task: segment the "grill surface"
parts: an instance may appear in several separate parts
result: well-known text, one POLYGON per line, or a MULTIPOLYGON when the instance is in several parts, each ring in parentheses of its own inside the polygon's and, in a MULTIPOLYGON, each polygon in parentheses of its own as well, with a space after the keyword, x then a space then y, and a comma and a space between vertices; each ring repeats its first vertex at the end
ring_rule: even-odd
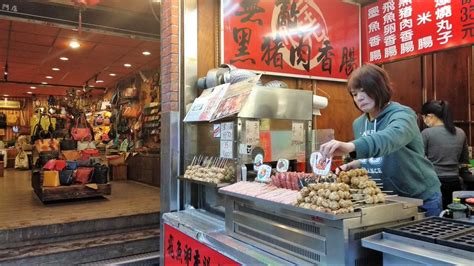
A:
POLYGON ((473 251, 474 237, 474 224, 448 219, 436 217, 431 217, 426 219, 407 223, 397 226, 389 228, 385 228, 384 231, 393 234, 424 241, 457 248, 470 251, 473 251))
POLYGON ((457 233, 438 240, 438 243, 447 246, 451 247, 465 250, 469 251, 474 252, 474 228, 470 228, 472 229, 467 229, 457 233))

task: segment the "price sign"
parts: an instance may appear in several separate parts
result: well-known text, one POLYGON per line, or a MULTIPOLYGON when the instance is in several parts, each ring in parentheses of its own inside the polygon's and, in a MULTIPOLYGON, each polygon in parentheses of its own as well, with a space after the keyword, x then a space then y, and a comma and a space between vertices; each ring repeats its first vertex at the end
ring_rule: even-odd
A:
POLYGON ((246 121, 246 144, 251 145, 255 145, 255 146, 259 145, 259 139, 260 135, 259 128, 259 121, 246 121))
POLYGON ((254 159, 254 170, 257 171, 258 171, 260 167, 263 163, 263 158, 264 158, 262 154, 257 154, 254 159))
POLYGON ((221 140, 220 143, 220 157, 225 158, 233 158, 233 141, 221 140))
POLYGON ((277 163, 277 171, 280 172, 287 172, 288 170, 289 164, 289 160, 285 159, 279 159, 277 163))
POLYGON ((232 141, 234 140, 233 135, 233 128, 234 130, 233 122, 227 122, 225 123, 221 123, 221 140, 227 140, 232 141))
POLYGON ((271 166, 267 165, 261 165, 258 170, 257 178, 257 181, 263 182, 267 182, 271 181, 271 177, 270 179, 271 174, 271 170, 272 170, 271 166))
POLYGON ((332 157, 328 158, 324 158, 320 152, 314 152, 313 154, 312 152, 310 159, 310 163, 314 173, 317 175, 327 175, 329 172, 332 162, 332 157))

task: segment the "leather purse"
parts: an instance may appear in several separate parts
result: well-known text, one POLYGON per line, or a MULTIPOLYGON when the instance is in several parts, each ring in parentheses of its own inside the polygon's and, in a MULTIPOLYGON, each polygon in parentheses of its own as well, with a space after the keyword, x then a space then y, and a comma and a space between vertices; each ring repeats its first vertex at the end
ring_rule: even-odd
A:
POLYGON ((60 142, 60 149, 63 150, 76 150, 77 148, 77 144, 76 140, 72 139, 71 135, 69 134, 67 134, 60 142))
POLYGON ((108 173, 109 169, 106 165, 96 164, 95 166, 94 164, 94 169, 92 181, 94 183, 100 184, 104 184, 108 183, 108 173))
POLYGON ((96 149, 86 149, 81 151, 81 159, 84 160, 90 159, 90 157, 95 157, 99 156, 99 151, 96 149))
POLYGON ((123 90, 123 92, 121 94, 122 98, 130 99, 131 98, 136 98, 138 95, 138 90, 134 85, 123 90))
POLYGON ((69 170, 76 170, 78 167, 78 163, 77 161, 69 160, 67 161, 66 162, 66 169, 69 170))
POLYGON ((43 169, 48 170, 62 171, 62 170, 66 168, 66 161, 64 160, 51 159, 53 160, 49 160, 43 167, 43 169))
POLYGON ((76 150, 65 150, 67 151, 62 151, 62 153, 63 157, 67 160, 76 160, 80 158, 81 156, 81 155, 80 151, 76 150))
POLYGON ((51 138, 49 139, 40 139, 36 140, 34 145, 36 150, 39 152, 46 151, 54 151, 59 150, 59 142, 57 139, 51 138))
POLYGON ((43 167, 49 160, 54 159, 58 159, 59 155, 59 152, 57 151, 45 151, 39 153, 39 157, 36 162, 36 167, 39 168, 43 168, 43 167))
POLYGON ((77 146, 77 150, 82 151, 82 150, 91 149, 96 149, 95 143, 92 141, 78 141, 77 146))
POLYGON ((43 187, 56 187, 60 185, 59 176, 59 172, 57 171, 44 171, 43 174, 43 187))
POLYGON ((86 139, 92 140, 92 135, 90 127, 87 124, 87 122, 84 116, 85 115, 82 115, 76 119, 75 125, 71 130, 71 134, 74 140, 81 141, 82 141, 86 139), (78 127, 81 126, 83 127, 78 127))
POLYGON ((68 186, 72 184, 73 184, 74 180, 73 176, 74 170, 64 170, 59 173, 59 177, 60 185, 64 186, 68 186))
POLYGON ((130 118, 135 118, 139 117, 141 113, 141 109, 140 106, 136 105, 132 105, 134 106, 129 106, 125 107, 124 111, 123 112, 123 117, 130 118))
POLYGON ((87 167, 79 167, 75 172, 75 182, 80 184, 84 184, 89 183, 90 180, 92 176, 94 169, 95 168, 87 167))

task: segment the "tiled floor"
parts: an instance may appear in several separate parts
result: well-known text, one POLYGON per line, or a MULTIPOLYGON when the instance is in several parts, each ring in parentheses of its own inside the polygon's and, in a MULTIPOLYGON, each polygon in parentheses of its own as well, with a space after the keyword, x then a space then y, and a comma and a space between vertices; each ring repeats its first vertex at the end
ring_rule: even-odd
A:
POLYGON ((112 194, 106 198, 58 202, 44 204, 38 199, 31 186, 31 182, 30 171, 19 171, 11 169, 5 169, 4 176, 0 178, 0 230, 7 229, 68 222, 105 218, 155 212, 160 212, 160 188, 131 181, 120 181, 112 182, 112 194))

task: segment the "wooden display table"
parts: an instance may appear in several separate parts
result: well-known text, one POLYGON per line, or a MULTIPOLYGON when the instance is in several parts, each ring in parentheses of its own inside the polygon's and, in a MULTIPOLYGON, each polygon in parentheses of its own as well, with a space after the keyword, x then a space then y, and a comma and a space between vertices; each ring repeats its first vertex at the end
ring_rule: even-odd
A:
POLYGON ((42 187, 42 176, 40 171, 34 170, 32 173, 32 186, 35 192, 41 201, 44 202, 60 200, 74 199, 96 197, 103 196, 111 194, 111 183, 103 184, 97 184, 98 188, 97 190, 88 187, 84 185, 72 185, 68 186, 48 187, 42 187))

